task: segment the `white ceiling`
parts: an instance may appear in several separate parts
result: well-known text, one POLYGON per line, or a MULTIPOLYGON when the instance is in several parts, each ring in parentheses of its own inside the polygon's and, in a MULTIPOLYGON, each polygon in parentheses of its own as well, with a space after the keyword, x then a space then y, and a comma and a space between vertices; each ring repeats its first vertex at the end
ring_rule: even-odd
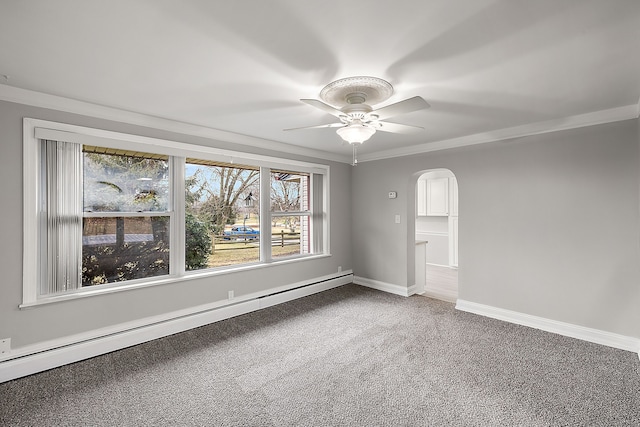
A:
POLYGON ((302 98, 316 98, 325 84, 340 78, 359 75, 380 77, 394 85, 395 93, 383 105, 420 95, 433 107, 388 120, 426 128, 418 135, 398 135, 378 132, 359 150, 364 157, 447 140, 624 107, 637 106, 640 95, 640 0, 397 0, 393 2, 366 0, 233 0, 83 0, 3 0, 0 4, 0 75, 1 84, 279 142, 349 156, 350 151, 331 128, 286 132, 282 129, 334 122, 335 118, 298 101, 302 98))

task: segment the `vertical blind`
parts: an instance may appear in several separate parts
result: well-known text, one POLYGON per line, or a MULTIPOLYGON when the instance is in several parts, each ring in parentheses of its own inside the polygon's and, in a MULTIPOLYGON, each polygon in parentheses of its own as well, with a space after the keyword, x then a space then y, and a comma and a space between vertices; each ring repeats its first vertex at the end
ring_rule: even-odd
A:
POLYGON ((41 294, 53 294, 81 288, 82 228, 82 148, 80 144, 59 141, 45 140, 44 145, 45 165, 46 205, 45 203, 47 230, 46 250, 47 276, 42 282, 41 294))

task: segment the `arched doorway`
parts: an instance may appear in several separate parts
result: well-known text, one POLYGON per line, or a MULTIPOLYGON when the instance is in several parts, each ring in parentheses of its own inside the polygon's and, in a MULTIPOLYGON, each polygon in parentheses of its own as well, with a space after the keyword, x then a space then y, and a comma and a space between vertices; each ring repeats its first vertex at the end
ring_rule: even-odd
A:
POLYGON ((458 184, 455 175, 449 169, 431 169, 423 172, 416 181, 416 189, 415 236, 416 244, 416 283, 420 293, 426 296, 451 302, 455 302, 458 297, 458 184))

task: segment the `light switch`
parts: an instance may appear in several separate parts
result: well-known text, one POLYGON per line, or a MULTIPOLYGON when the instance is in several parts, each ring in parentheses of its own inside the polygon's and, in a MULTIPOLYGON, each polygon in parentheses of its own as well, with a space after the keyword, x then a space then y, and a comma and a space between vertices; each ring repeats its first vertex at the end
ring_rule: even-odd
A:
POLYGON ((390 199, 394 199, 397 198, 397 192, 393 191, 390 191, 388 194, 388 198, 390 199))

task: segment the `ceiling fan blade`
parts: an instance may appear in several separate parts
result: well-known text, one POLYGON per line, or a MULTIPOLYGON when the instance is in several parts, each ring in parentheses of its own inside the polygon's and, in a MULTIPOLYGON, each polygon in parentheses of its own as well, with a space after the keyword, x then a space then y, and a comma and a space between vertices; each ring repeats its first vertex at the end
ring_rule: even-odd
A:
POLYGON ((301 99, 301 101, 307 104, 317 108, 339 118, 345 116, 345 113, 333 107, 318 100, 314 99, 301 99))
POLYGON ((328 124, 313 126, 302 127, 294 128, 284 129, 284 131, 301 130, 306 129, 327 128, 334 128, 347 126, 343 123, 330 123, 332 124, 328 124))
POLYGON ((378 119, 382 120, 388 118, 398 115, 407 113, 431 107, 421 96, 416 96, 411 98, 388 105, 372 112, 372 113, 378 116, 378 119))
POLYGON ((377 130, 387 132, 405 134, 409 134, 416 133, 420 132, 424 130, 424 128, 416 126, 407 125, 387 122, 378 122, 378 127, 376 127, 377 130))

